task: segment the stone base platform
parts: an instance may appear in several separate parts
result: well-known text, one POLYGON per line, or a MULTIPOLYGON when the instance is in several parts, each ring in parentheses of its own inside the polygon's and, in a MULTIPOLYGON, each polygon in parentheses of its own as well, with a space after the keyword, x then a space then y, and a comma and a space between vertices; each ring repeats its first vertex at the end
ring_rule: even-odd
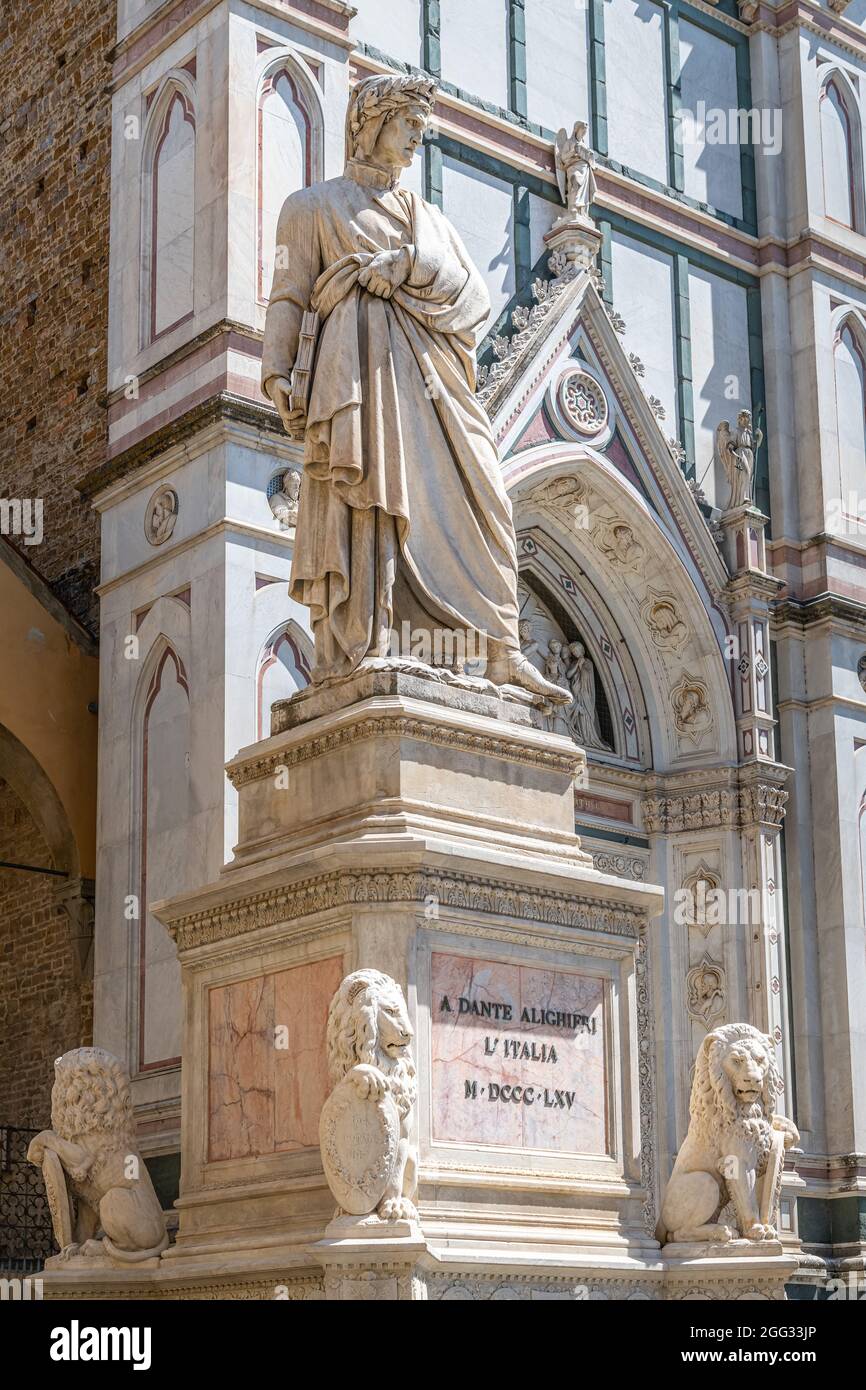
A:
MULTIPOLYGON (((239 836, 234 858, 215 883, 153 909, 177 942, 184 984, 182 1169, 178 1237, 152 1271, 50 1271, 47 1297, 423 1299, 686 1297, 691 1270, 661 1251, 654 1236, 661 1179, 656 1167, 654 1048, 647 937, 662 906, 661 889, 595 872, 575 833, 573 790, 586 758, 569 739, 547 732, 545 714, 522 694, 471 681, 438 679, 385 665, 277 705, 272 737, 240 752, 227 767, 239 796, 239 836), (398 981, 408 1004, 417 1074, 418 1228, 400 1222, 383 1230, 337 1224, 317 1145, 319 1115, 329 1087, 324 1041, 329 1003, 345 974, 368 966, 398 981)), ((752 1254, 743 1266, 712 1263, 707 1288, 763 1289, 789 1261, 752 1254)))

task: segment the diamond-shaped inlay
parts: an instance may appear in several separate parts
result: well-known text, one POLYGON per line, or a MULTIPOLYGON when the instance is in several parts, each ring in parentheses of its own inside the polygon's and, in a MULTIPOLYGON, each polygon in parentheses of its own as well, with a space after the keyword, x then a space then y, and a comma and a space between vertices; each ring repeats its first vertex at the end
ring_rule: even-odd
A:
POLYGON ((762 656, 759 656, 756 661, 755 666, 756 673, 760 679, 763 679, 766 675, 769 669, 768 664, 762 656))
POLYGON ((522 540, 521 548, 523 553, 528 554, 537 554, 537 545, 531 537, 527 537, 522 540))
POLYGON ((635 723, 634 718, 630 710, 626 709, 623 715, 623 722, 629 734, 630 734, 634 731, 635 723))
POLYGON ((613 657, 613 649, 609 641, 603 633, 600 640, 600 644, 602 652, 608 661, 611 661, 613 657))
POLYGON ((574 594, 576 591, 576 587, 573 580, 568 575, 561 573, 559 577, 561 585, 567 593, 574 594))
POLYGON ((748 657, 744 655, 738 663, 738 669, 742 677, 745 678, 749 671, 750 667, 750 662, 748 657))
POLYGON ((778 995, 780 991, 780 986, 778 978, 774 976, 772 981, 771 988, 773 994, 778 995))

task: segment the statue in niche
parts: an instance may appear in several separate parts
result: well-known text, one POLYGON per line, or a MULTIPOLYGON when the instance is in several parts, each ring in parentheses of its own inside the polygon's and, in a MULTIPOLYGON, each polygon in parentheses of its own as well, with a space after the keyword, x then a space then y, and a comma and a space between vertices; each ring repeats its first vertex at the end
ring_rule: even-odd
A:
POLYGON ((431 115, 436 85, 426 77, 380 75, 361 80, 350 93, 346 124, 346 163, 343 175, 291 194, 278 221, 276 267, 265 326, 262 384, 291 436, 304 438, 304 469, 289 594, 310 608, 315 644, 314 683, 347 676, 363 665, 387 664, 394 632, 410 629, 466 635, 466 647, 487 649, 486 679, 497 685, 518 685, 542 702, 568 703, 569 692, 551 683, 521 652, 518 633, 517 556, 511 505, 503 483, 490 421, 476 394, 476 332, 486 321, 491 307, 484 280, 441 210, 399 186, 400 172, 411 164, 431 115))
POLYGON ((75 1256, 87 1259, 101 1258, 113 1265, 127 1265, 158 1257, 168 1244, 164 1215, 136 1142, 129 1075, 119 1060, 100 1047, 74 1049, 56 1060, 51 1102, 52 1128, 36 1135, 29 1145, 27 1159, 42 1169, 59 1255, 48 1260, 48 1266, 65 1263, 75 1256))
POLYGON ((298 506, 301 483, 301 475, 296 469, 288 468, 283 475, 279 489, 269 495, 268 500, 272 513, 282 529, 286 529, 296 526, 298 517, 298 506))
POLYGON ((738 413, 736 429, 732 431, 728 421, 722 421, 717 427, 715 437, 717 458, 723 467, 730 485, 730 493, 727 510, 750 504, 752 500, 755 458, 764 437, 761 429, 753 427, 752 414, 748 409, 738 413))
POLYGON ((586 140, 587 122, 577 121, 570 137, 565 128, 561 128, 556 136, 555 161, 557 181, 561 197, 568 210, 567 220, 575 218, 590 222, 589 209, 597 194, 595 172, 595 155, 586 140))
POLYGON ((566 685, 571 693, 571 706, 567 709, 557 709, 552 716, 551 731, 573 738, 583 748, 608 749, 599 731, 596 706, 596 685, 594 668, 581 642, 565 643, 555 637, 548 640, 547 654, 544 658, 545 672, 549 680, 566 685))
POLYGON ((565 674, 573 698, 570 719, 575 739, 583 748, 605 749, 609 747, 602 738, 598 725, 596 705, 596 684, 594 666, 586 654, 583 644, 578 641, 570 644, 567 649, 566 669, 565 674))

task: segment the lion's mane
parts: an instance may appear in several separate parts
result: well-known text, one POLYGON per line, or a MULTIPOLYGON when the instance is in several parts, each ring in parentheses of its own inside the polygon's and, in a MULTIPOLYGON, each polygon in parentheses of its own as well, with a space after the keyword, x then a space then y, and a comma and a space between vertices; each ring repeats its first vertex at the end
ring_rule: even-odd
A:
POLYGON ((690 1101, 690 1133, 695 1134, 710 1150, 723 1151, 726 1138, 735 1132, 749 1140, 756 1150, 759 1171, 763 1168, 769 1148, 776 1098, 784 1090, 771 1039, 749 1024, 734 1023, 720 1026, 706 1036, 698 1053, 690 1101), (728 1053, 742 1040, 762 1045, 768 1064, 760 1101, 748 1106, 738 1103, 723 1064, 728 1053))
POLYGON ((399 1058, 392 1058, 380 1048, 378 1034, 378 1012, 381 1004, 397 997, 403 1007, 402 995, 389 977, 376 970, 366 969, 354 972, 343 980, 330 1005, 327 1027, 327 1052, 329 1072, 332 1086, 336 1086, 355 1065, 363 1064, 375 1067, 387 1077, 401 1117, 406 1117, 414 1102, 417 1088, 415 1064, 409 1051, 399 1058))
POLYGON ((120 1062, 102 1048, 88 1047, 69 1051, 55 1061, 55 1079, 52 1091, 51 1114, 53 1131, 69 1141, 90 1133, 108 1137, 132 1136, 134 1129, 133 1110, 128 1076, 120 1062))

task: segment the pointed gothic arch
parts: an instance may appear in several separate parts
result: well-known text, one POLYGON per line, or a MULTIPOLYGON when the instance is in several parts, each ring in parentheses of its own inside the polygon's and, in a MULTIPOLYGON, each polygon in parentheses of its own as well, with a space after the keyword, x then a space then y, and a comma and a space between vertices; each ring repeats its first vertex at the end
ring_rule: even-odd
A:
POLYGON ((858 232, 862 231, 866 222, 866 208, 864 204, 863 135, 859 99, 850 79, 843 69, 835 65, 822 72, 819 100, 819 117, 822 157, 822 181, 825 217, 858 232))
POLYGON ((194 312, 195 176, 196 152, 195 84, 188 72, 178 69, 167 74, 149 103, 143 135, 142 152, 141 263, 141 342, 142 348, 190 319, 194 312))
POLYGON ((310 680, 314 657, 312 642, 296 621, 291 619, 281 623, 270 635, 263 645, 257 665, 255 686, 256 698, 256 740, 270 736, 270 708, 275 700, 285 698, 306 686, 310 680))
POLYGON ((833 369, 839 461, 839 483, 842 514, 850 519, 861 520, 859 502, 852 505, 849 499, 860 497, 866 484, 866 320, 859 310, 845 306, 833 316, 833 369))
POLYGON ((635 762, 658 771, 736 761, 736 737, 729 665, 721 655, 727 624, 712 594, 699 592, 696 578, 636 487, 593 450, 562 443, 552 443, 531 448, 506 460, 506 482, 515 506, 522 563, 525 559, 525 538, 535 526, 562 557, 565 580, 584 587, 609 628, 608 641, 622 669, 632 700, 621 704, 623 720, 627 709, 644 730, 635 762), (578 504, 561 487, 571 478, 580 488, 578 504), (586 507, 586 516, 575 516, 575 505, 586 507))
POLYGON ((274 267, 273 259, 279 213, 286 196, 324 178, 323 159, 324 116, 320 93, 307 65, 291 48, 268 49, 260 60, 256 93, 257 152, 256 205, 256 297, 260 304, 267 304, 274 267))

